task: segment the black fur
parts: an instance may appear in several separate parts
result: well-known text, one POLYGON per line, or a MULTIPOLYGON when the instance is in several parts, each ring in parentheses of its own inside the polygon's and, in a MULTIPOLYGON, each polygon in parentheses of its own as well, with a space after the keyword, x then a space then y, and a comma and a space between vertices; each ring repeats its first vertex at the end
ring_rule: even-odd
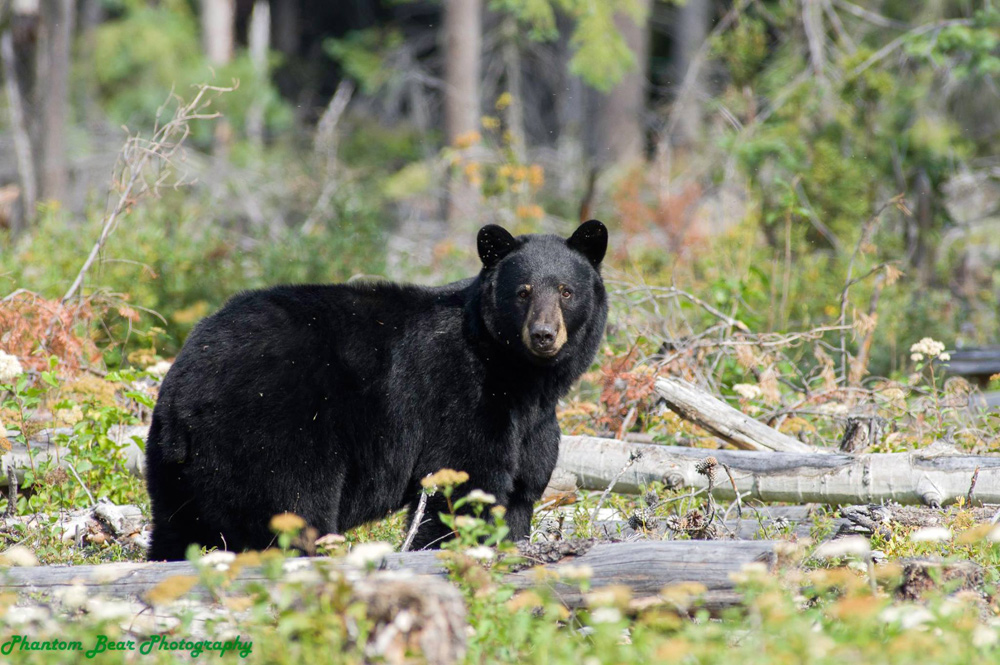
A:
MULTIPOLYGON (((301 515, 322 534, 340 532, 417 503, 421 477, 445 467, 468 471, 471 480, 460 489, 482 488, 505 505, 513 539, 527 537, 532 509, 555 467, 560 433, 555 416, 556 403, 592 362, 603 335, 608 304, 599 270, 608 238, 603 224, 591 220, 568 241, 547 235, 512 236, 498 226, 483 227, 478 244, 484 266, 479 276, 437 288, 379 283, 340 285, 282 286, 238 295, 195 328, 162 384, 147 443, 147 480, 154 518, 150 560, 181 559, 190 543, 236 550, 270 546, 269 517, 287 511, 301 515), (560 309, 568 338, 552 358, 539 357, 523 344, 521 334, 533 298, 545 296, 560 309), (531 296, 518 295, 522 285, 532 285, 531 296)), ((443 509, 438 495, 429 502, 427 515, 434 518, 419 529, 414 547, 436 547, 449 532, 435 517, 443 509)))

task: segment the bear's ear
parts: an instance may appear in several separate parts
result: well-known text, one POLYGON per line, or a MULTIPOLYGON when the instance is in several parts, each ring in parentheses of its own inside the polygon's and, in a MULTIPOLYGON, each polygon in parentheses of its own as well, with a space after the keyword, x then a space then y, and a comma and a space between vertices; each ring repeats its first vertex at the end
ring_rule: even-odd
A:
POLYGON ((567 242, 568 247, 584 255, 595 268, 599 267, 605 255, 608 242, 608 234, 605 225, 597 220, 590 220, 580 225, 567 242))
POLYGON ((485 226, 479 231, 477 241, 478 252, 485 268, 491 268, 518 246, 518 241, 506 230, 500 226, 491 224, 485 226))

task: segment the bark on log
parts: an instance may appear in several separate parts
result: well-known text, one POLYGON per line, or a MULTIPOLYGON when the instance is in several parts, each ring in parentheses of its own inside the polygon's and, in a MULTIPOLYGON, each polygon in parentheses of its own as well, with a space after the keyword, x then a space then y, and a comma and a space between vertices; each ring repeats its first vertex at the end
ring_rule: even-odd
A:
POLYGON ((668 407, 683 418, 696 424, 723 440, 741 449, 762 451, 767 450, 802 453, 822 451, 781 433, 746 415, 704 391, 685 381, 669 377, 660 377, 655 384, 656 393, 666 402, 668 407))
MULTIPOLYGON (((575 474, 579 488, 603 491, 636 452, 642 454, 620 477, 614 488, 617 492, 636 493, 656 480, 670 487, 708 488, 707 478, 696 471, 696 464, 710 455, 729 467, 742 498, 769 502, 851 504, 893 501, 903 504, 945 505, 967 495, 973 474, 980 468, 974 498, 985 503, 1000 503, 1000 456, 932 454, 926 451, 859 455, 831 454, 827 455, 693 449, 641 444, 629 444, 614 440, 585 437, 563 436, 557 468, 575 474)), ((713 495, 721 499, 735 499, 732 486, 721 470, 717 474, 713 495)))
MULTIPOLYGON (((654 596, 665 586, 686 582, 698 582, 707 589, 702 605, 713 611, 738 602, 730 574, 753 562, 774 563, 774 543, 769 541, 648 541, 633 543, 598 543, 579 556, 567 556, 555 563, 526 569, 507 575, 504 580, 519 590, 549 583, 562 602, 571 607, 581 605, 585 599, 577 587, 557 581, 560 569, 567 565, 589 566, 593 571, 591 589, 612 585, 627 585, 635 596, 654 596), (539 568, 555 575, 539 575, 539 568)), ((90 592, 99 592, 112 597, 140 597, 163 580, 176 575, 197 575, 196 567, 187 562, 151 562, 147 563, 118 563, 82 566, 49 566, 30 568, 7 568, 0 576, 0 589, 21 594, 50 593, 75 584, 81 585, 90 592)), ((436 551, 388 554, 382 566, 386 570, 444 577, 445 571, 436 551)), ((318 558, 292 559, 286 565, 301 578, 307 578, 312 571, 320 579, 316 566, 328 566, 337 571, 357 571, 340 559, 318 558)), ((268 580, 260 568, 241 569, 236 577, 236 583, 263 583, 268 580)), ((197 596, 199 587, 192 591, 197 596)))

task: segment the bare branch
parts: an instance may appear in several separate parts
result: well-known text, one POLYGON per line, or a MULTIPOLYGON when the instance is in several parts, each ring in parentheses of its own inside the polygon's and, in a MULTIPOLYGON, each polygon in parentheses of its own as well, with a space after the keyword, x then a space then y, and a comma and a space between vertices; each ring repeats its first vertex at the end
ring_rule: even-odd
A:
POLYGON ((66 302, 77 294, 87 273, 102 250, 107 240, 122 216, 146 194, 156 195, 157 189, 165 181, 166 173, 162 173, 151 186, 143 176, 151 165, 166 170, 170 165, 170 158, 180 149, 183 142, 190 133, 189 123, 194 120, 218 118, 219 113, 204 113, 211 101, 204 98, 207 92, 225 93, 235 89, 235 85, 228 88, 200 85, 193 99, 185 104, 172 92, 157 113, 157 118, 152 137, 147 140, 136 134, 127 139, 120 153, 117 167, 118 175, 111 188, 121 190, 118 199, 110 213, 106 216, 101 232, 76 277, 61 301, 66 302), (172 99, 177 99, 178 105, 171 120, 161 126, 158 119, 172 99))

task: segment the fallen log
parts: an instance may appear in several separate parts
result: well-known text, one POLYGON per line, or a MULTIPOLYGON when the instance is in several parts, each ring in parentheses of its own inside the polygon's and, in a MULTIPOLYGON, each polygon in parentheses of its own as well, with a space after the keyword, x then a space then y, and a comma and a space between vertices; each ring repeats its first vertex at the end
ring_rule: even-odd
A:
MULTIPOLYGON (((720 540, 765 540, 790 536, 797 539, 810 538, 816 535, 818 506, 778 506, 758 507, 743 506, 743 517, 735 517, 736 510, 731 511, 733 516, 717 523, 720 540)), ((632 519, 598 519, 590 533, 576 533, 573 523, 547 516, 540 521, 537 530, 540 538, 559 539, 596 535, 602 539, 632 542, 638 539, 672 539, 680 537, 686 532, 668 519, 660 517, 646 517, 640 520, 632 519)), ((823 523, 823 532, 829 535, 847 528, 850 524, 848 519, 840 517, 827 517, 823 523)))
MULTIPOLYGON (((877 503, 891 501, 903 504, 945 505, 968 495, 973 475, 979 470, 974 497, 983 503, 1000 503, 1000 456, 936 454, 932 451, 859 455, 833 454, 824 455, 768 452, 710 450, 627 443, 615 440, 564 435, 556 468, 574 475, 580 489, 603 490, 620 474, 613 490, 625 493, 638 493, 654 482, 661 482, 670 488, 708 489, 708 478, 696 471, 696 465, 709 456, 729 467, 742 498, 771 502, 843 504, 877 503), (629 464, 634 455, 640 456, 629 464)), ((735 499, 733 487, 721 469, 717 471, 712 495, 720 499, 735 499)))
POLYGON ((774 429, 750 417, 708 393, 683 380, 670 377, 659 377, 655 383, 656 393, 664 400, 669 408, 685 419, 693 422, 724 441, 744 450, 794 452, 802 453, 822 451, 774 429))
MULTIPOLYGON (((345 580, 335 595, 343 606, 353 607, 362 606, 369 623, 366 631, 346 631, 344 647, 355 648, 364 655, 364 661, 400 665, 420 662, 429 665, 450 665, 462 661, 466 651, 468 628, 465 600, 457 587, 440 578, 384 572, 375 572, 345 580)), ((269 652, 255 644, 254 634, 246 634, 246 620, 254 615, 251 598, 239 591, 231 595, 222 590, 219 595, 182 593, 191 586, 193 580, 180 575, 164 579, 163 585, 152 591, 150 601, 106 597, 101 587, 85 588, 81 586, 51 587, 38 596, 18 598, 18 606, 7 613, 35 619, 49 618, 52 624, 63 627, 79 619, 82 608, 90 618, 115 622, 121 631, 117 639, 131 639, 138 645, 166 632, 178 637, 177 631, 183 626, 183 639, 189 642, 206 641, 210 644, 224 636, 243 635, 245 645, 232 650, 244 658, 251 654, 266 660, 269 652)), ((267 589, 272 595, 280 591, 276 582, 267 589)))
MULTIPOLYGON (((576 555, 564 556, 557 551, 554 557, 541 558, 537 551, 549 544, 533 545, 533 559, 556 562, 538 565, 506 575, 503 580, 520 590, 547 584, 566 606, 575 607, 584 603, 584 595, 576 585, 558 580, 568 565, 591 568, 590 589, 624 585, 631 589, 634 596, 655 596, 666 586, 687 582, 698 582, 707 590, 702 599, 702 606, 714 611, 739 602, 730 574, 755 561, 774 565, 774 541, 649 541, 632 543, 597 543, 576 555)), ((148 591, 169 577, 198 575, 198 569, 190 562, 149 562, 145 563, 118 563, 78 566, 51 566, 5 569, 0 576, 0 589, 21 595, 54 593, 72 586, 82 587, 88 592, 119 598, 143 598, 148 591)), ((410 552, 385 555, 381 569, 444 578, 446 570, 437 552, 410 552)), ((338 559, 315 557, 287 560, 284 565, 301 579, 321 579, 318 566, 345 573, 357 573, 357 569, 338 559)), ((260 567, 245 567, 238 571, 227 590, 251 583, 266 583, 268 578, 260 567)), ((191 594, 206 596, 207 590, 194 587, 191 594)))

